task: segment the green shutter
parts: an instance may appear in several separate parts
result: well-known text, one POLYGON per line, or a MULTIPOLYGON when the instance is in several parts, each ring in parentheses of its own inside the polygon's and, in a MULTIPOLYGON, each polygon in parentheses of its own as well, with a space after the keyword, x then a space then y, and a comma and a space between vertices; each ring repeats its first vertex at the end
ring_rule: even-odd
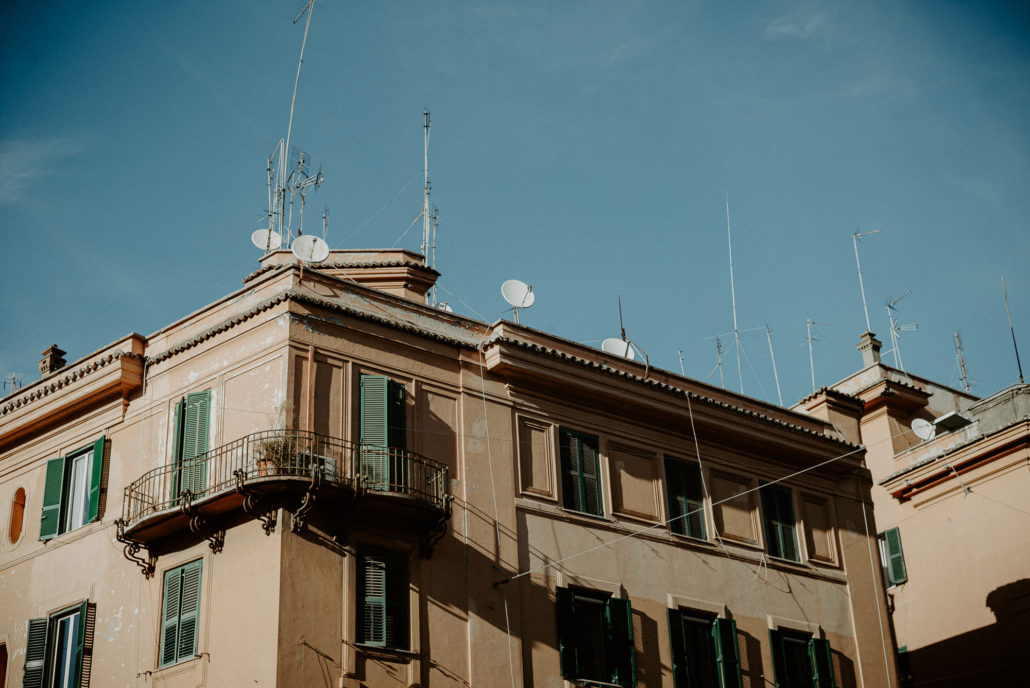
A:
POLYGON ((93 451, 93 461, 90 480, 89 503, 89 522, 97 520, 99 515, 100 492, 104 460, 105 441, 105 437, 101 436, 94 444, 93 451))
POLYGON ((795 561, 800 561, 796 539, 795 524, 791 493, 789 489, 771 485, 764 485, 761 490, 761 494, 765 531, 769 553, 774 556, 795 561))
POLYGON ((49 460, 47 465, 43 498, 43 503, 40 527, 40 540, 47 540, 56 536, 60 531, 64 477, 65 458, 60 458, 49 460))
POLYGON ((812 669, 813 683, 814 688, 836 688, 832 664, 831 648, 828 641, 824 639, 811 638, 808 644, 808 655, 812 669))
POLYGON ((179 661, 192 658, 196 654, 198 635, 202 564, 202 560, 198 560, 182 567, 181 600, 179 612, 179 626, 176 655, 179 661))
POLYGON ((776 688, 789 688, 788 679, 786 675, 787 667, 782 633, 777 630, 770 630, 770 653, 772 658, 776 688))
POLYGON ((568 509, 579 511, 583 511, 583 499, 580 479, 581 453, 581 446, 574 434, 562 428, 559 433, 560 445, 560 455, 562 470, 563 506, 568 509))
POLYGON ((598 445, 598 439, 594 436, 577 433, 562 428, 559 433, 562 470, 563 504, 565 508, 595 515, 603 515, 603 505, 601 496, 598 445))
POLYGON ((387 395, 388 379, 384 376, 362 375, 360 379, 360 434, 362 473, 372 489, 386 490, 387 478, 388 437, 387 426, 388 411, 387 406, 387 395))
POLYGON ((165 573, 161 633, 160 667, 176 663, 176 653, 178 633, 179 609, 181 594, 181 568, 177 568, 165 573))
POLYGON ((87 627, 88 601, 84 601, 80 606, 78 613, 78 622, 75 643, 75 647, 72 685, 76 686, 80 685, 81 679, 87 627))
POLYGON ((210 424, 210 406, 211 390, 188 394, 185 400, 184 420, 182 430, 182 448, 180 457, 183 461, 183 482, 194 495, 202 494, 206 486, 205 475, 206 459, 203 455, 207 453, 210 424), (190 460, 200 456, 201 460, 190 460))
POLYGON ((359 618, 360 628, 359 641, 369 645, 386 646, 387 642, 386 600, 387 590, 387 563, 383 557, 371 554, 365 554, 360 557, 361 569, 359 573, 359 598, 362 602, 362 612, 359 618))
POLYGON ((42 688, 46 669, 47 643, 49 635, 49 619, 45 618, 30 619, 28 623, 25 659, 23 678, 23 688, 42 688))
POLYGON ((601 502, 599 460, 596 438, 591 438, 582 435, 578 440, 581 446, 582 468, 582 477, 584 501, 584 512, 595 515, 603 515, 603 507, 601 502), (586 440, 590 439, 592 443, 586 440))
POLYGON ((679 609, 667 609, 667 613, 669 626, 673 676, 675 688, 688 688, 688 675, 686 639, 683 624, 683 615, 679 609))
POLYGON ((720 688, 742 688, 742 679, 735 621, 728 619, 716 618, 712 626, 712 634, 716 655, 717 670, 720 688))
POLYGON ((574 595, 571 589, 563 587, 557 587, 556 594, 558 645, 562 677, 573 679, 579 677, 578 655, 576 641, 577 636, 574 619, 574 595))
POLYGON ((613 661, 614 669, 611 681, 625 687, 633 687, 636 683, 636 666, 631 604, 627 599, 612 597, 607 600, 606 607, 611 642, 609 656, 613 661))
POLYGON ((181 398, 176 404, 173 416, 174 420, 174 432, 172 448, 172 460, 176 468, 172 474, 171 496, 176 502, 180 492, 180 477, 182 458, 182 439, 183 417, 185 406, 185 399, 181 398))
POLYGON ((888 579, 890 585, 898 585, 907 581, 907 574, 901 542, 899 528, 895 527, 886 531, 884 535, 887 551, 887 561, 888 579))
POLYGON ((670 527, 674 533, 702 539, 706 539, 703 508, 703 498, 701 489, 700 470, 698 465, 669 457, 665 457, 665 463, 670 512, 670 527))

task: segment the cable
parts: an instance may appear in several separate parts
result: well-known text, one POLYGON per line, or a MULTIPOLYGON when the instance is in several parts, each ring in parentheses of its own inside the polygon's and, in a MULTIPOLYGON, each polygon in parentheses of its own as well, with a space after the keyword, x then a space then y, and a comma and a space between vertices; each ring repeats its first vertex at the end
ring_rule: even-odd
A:
MULTIPOLYGON (((861 500, 864 529, 869 556, 870 564, 870 570, 872 575, 873 599, 876 600, 875 606, 877 611, 878 625, 881 637, 881 645, 883 652, 888 688, 891 686, 890 676, 891 672, 891 665, 888 658, 887 643, 883 628, 883 620, 877 593, 876 580, 880 574, 875 564, 872 551, 872 540, 869 531, 865 505, 865 501, 861 500)), ((851 622, 854 623, 853 617, 851 622)))

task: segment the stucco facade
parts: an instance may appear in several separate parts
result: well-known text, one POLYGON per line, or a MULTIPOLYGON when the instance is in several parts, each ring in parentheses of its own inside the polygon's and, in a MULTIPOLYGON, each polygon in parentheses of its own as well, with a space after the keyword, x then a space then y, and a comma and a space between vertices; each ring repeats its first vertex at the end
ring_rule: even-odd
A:
POLYGON ((1025 651, 1030 638, 1030 522, 1026 507, 1030 500, 1030 385, 1016 385, 983 399, 883 364, 879 356, 879 342, 868 332, 861 341, 865 365, 861 371, 801 402, 798 407, 835 424, 851 441, 865 445, 867 463, 877 484, 873 491, 877 525, 882 535, 883 563, 902 685, 914 686, 1020 685, 1025 683, 1030 664, 1025 651))
POLYGON ((5 685, 62 680, 95 686, 386 686, 759 685, 880 686, 897 685, 863 449, 825 422, 509 322, 483 323, 427 306, 422 297, 437 275, 405 251, 334 251, 324 265, 299 267, 286 251, 268 255, 240 290, 146 337, 133 334, 58 369, 0 402, 0 642, 9 654, 5 685))

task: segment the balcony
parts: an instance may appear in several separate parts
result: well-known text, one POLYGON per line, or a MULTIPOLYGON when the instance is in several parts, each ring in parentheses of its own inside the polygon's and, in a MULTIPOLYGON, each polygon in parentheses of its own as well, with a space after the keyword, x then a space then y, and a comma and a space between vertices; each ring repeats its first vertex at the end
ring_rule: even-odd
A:
POLYGON ((438 536, 450 514, 447 466, 403 449, 365 445, 295 429, 257 432, 197 456, 150 470, 125 488, 122 515, 118 522, 118 539, 126 544, 126 556, 139 563, 138 552, 144 546, 151 553, 168 548, 161 545, 189 531, 209 538, 213 550, 220 551, 226 524, 259 517, 267 533, 274 531, 277 510, 281 506, 292 511, 291 528, 297 532, 303 529, 317 502, 330 529, 343 530, 353 522, 366 522, 393 528, 403 528, 424 536, 438 536))

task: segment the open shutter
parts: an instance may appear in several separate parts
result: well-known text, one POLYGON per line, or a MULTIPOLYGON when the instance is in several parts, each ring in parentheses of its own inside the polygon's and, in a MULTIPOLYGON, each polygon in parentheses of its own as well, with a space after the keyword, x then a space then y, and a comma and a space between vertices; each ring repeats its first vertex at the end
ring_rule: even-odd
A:
POLYGON ((782 557, 794 561, 800 561, 797 543, 793 507, 792 492, 788 489, 781 489, 778 498, 779 525, 783 547, 782 557))
POLYGON ((182 435, 185 407, 185 398, 179 400, 176 404, 173 416, 174 418, 174 431, 172 449, 172 460, 175 466, 175 469, 172 474, 171 496, 176 502, 180 492, 183 453, 182 452, 182 435))
POLYGON ((670 641, 674 682, 675 688, 688 688, 687 652, 682 613, 679 609, 667 609, 668 620, 670 633, 670 641))
POLYGON ((829 642, 824 639, 811 638, 808 644, 808 654, 812 669, 813 683, 814 688, 836 688, 832 664, 831 650, 829 642))
POLYGON ((700 481, 700 471, 698 465, 669 457, 665 458, 667 486, 670 508, 670 525, 672 532, 702 539, 706 537, 704 524, 703 503, 700 481))
POLYGON ((776 688, 788 688, 789 685, 786 673, 787 669, 782 633, 777 630, 770 630, 770 647, 773 665, 776 688))
POLYGON ((612 682, 625 687, 633 687, 636 683, 636 666, 631 604, 627 599, 611 597, 606 602, 611 642, 609 655, 614 661, 614 672, 612 678, 612 682))
POLYGON ((584 498, 583 510, 587 513, 598 515, 603 515, 603 508, 601 502, 599 466, 599 459, 597 449, 597 442, 595 438, 589 438, 593 442, 585 440, 589 439, 581 437, 577 439, 581 448, 583 494, 584 498))
POLYGON ((742 678, 740 665, 735 621, 729 619, 717 618, 712 625, 712 634, 716 655, 717 668, 720 688, 742 688, 742 678))
POLYGON ((164 601, 162 613, 160 665, 165 666, 176 662, 176 654, 179 620, 179 611, 181 592, 181 569, 175 569, 165 574, 164 587, 164 601))
POLYGON ((96 521, 99 516, 100 492, 104 460, 105 437, 101 436, 94 444, 92 469, 90 475, 89 507, 88 522, 96 521))
POLYGON ((384 376, 362 375, 360 379, 360 434, 362 474, 368 482, 371 489, 385 489, 387 481, 387 450, 389 437, 387 430, 387 395, 388 379, 384 376))
POLYGON ((579 677, 578 654, 575 640, 577 636, 574 620, 574 596, 571 589, 558 586, 556 593, 558 644, 562 677, 573 679, 579 677))
POLYGON ((84 601, 80 606, 78 613, 78 621, 75 642, 75 647, 72 671, 72 686, 79 686, 81 681, 82 673, 85 644, 87 629, 88 601, 84 601))
POLYGON ((45 618, 29 620, 28 627, 23 682, 23 688, 42 688, 45 671, 47 643, 49 632, 49 620, 45 618))
POLYGON ((185 461, 184 466, 185 484, 196 495, 202 494, 206 486, 205 476, 206 460, 190 460, 196 457, 201 457, 207 452, 210 423, 210 389, 202 392, 188 394, 185 401, 185 409, 182 436, 182 457, 185 461))
POLYGON ((791 494, 790 490, 773 485, 762 486, 761 494, 765 531, 769 552, 774 556, 795 561, 799 561, 791 494))
POLYGON ((896 527, 885 531, 884 538, 886 545, 888 579, 890 585, 898 585, 907 581, 907 575, 902 548, 899 529, 896 527))
POLYGON ((387 384, 387 412, 386 425, 388 445, 391 449, 390 453, 389 480, 394 489, 403 489, 407 487, 409 482, 407 457, 402 450, 406 449, 406 421, 405 410, 406 388, 400 383, 390 380, 387 384))
POLYGON ((580 478, 581 452, 579 440, 569 431, 562 428, 559 433, 560 455, 562 467, 562 479, 563 507, 577 511, 583 511, 583 499, 580 478))
POLYGON ((202 560, 198 560, 182 567, 181 600, 179 611, 179 627, 176 654, 177 660, 190 659, 196 654, 198 634, 202 564, 202 560))
POLYGON ((47 465, 43 497, 43 503, 40 527, 40 540, 47 540, 53 538, 59 533, 61 520, 61 507, 63 492, 65 458, 48 460, 47 465))
POLYGON ((386 586, 387 568, 386 561, 380 556, 365 553, 361 558, 361 572, 359 578, 360 589, 359 594, 363 607, 361 622, 360 642, 371 645, 383 646, 387 645, 386 598, 386 586))

